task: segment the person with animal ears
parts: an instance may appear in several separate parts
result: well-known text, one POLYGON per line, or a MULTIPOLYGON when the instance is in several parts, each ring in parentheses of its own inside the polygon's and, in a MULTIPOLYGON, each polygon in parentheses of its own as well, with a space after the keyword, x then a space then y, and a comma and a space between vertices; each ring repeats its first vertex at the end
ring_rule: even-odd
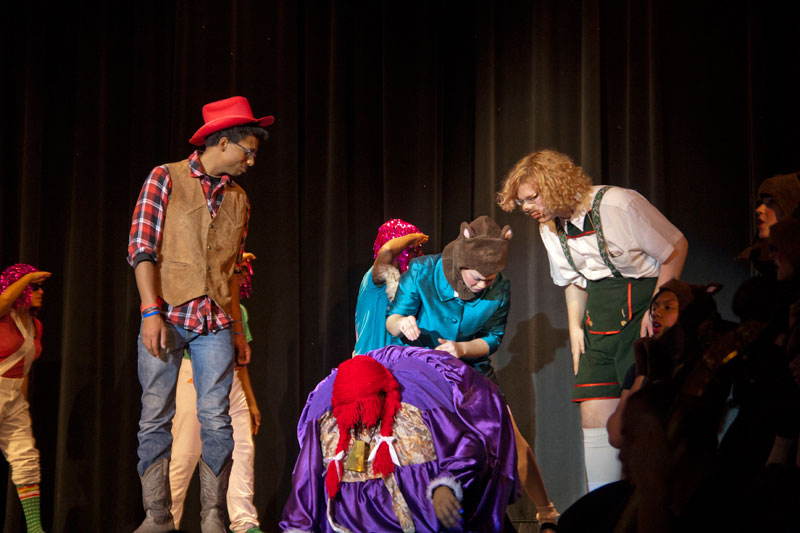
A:
MULTIPOLYGON (((445 246, 441 254, 428 255, 411 261, 408 271, 402 276, 386 322, 386 330, 404 343, 444 351, 459 359, 499 386, 489 356, 498 349, 504 335, 510 304, 510 281, 501 273, 505 267, 508 245, 513 233, 508 225, 501 229, 494 220, 487 216, 481 216, 469 223, 463 221, 457 238, 445 246)), ((549 527, 555 524, 558 514, 547 493, 534 453, 514 422, 512 417, 518 456, 518 468, 522 486, 536 505, 539 522, 549 527)))
MULTIPOLYGON (((697 502, 706 498, 695 498, 700 479, 715 480, 714 461, 717 445, 717 430, 731 383, 732 371, 718 372, 701 364, 705 356, 723 352, 723 361, 731 350, 713 350, 718 345, 726 347, 735 325, 719 317, 713 296, 722 289, 718 283, 699 285, 673 279, 662 285, 649 306, 655 333, 635 342, 636 363, 630 369, 623 384, 622 396, 617 408, 608 421, 610 443, 621 450, 625 474, 624 479, 603 486, 587 494, 564 512, 559 523, 560 530, 565 533, 586 531, 611 532, 620 524, 630 527, 638 521, 635 511, 641 500, 649 503, 641 509, 651 511, 658 503, 670 502, 650 515, 654 531, 667 526, 672 518, 684 521, 694 514, 697 502), (637 403, 637 397, 647 395, 647 404, 637 403), (629 405, 636 405, 633 413, 628 413, 629 405), (685 492, 687 500, 681 500, 681 490, 685 492), (651 492, 642 499, 642 492, 651 492), (684 402, 683 397, 695 398, 684 402), (639 492, 633 499, 634 490, 639 492)), ((723 502, 714 499, 714 509, 720 509, 723 502)))

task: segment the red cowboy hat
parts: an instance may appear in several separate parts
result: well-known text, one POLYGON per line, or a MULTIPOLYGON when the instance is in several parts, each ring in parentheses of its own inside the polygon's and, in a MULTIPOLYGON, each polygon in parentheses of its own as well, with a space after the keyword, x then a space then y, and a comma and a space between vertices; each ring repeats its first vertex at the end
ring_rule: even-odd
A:
POLYGON ((274 116, 266 116, 258 119, 254 118, 251 108, 247 99, 240 96, 235 96, 229 98, 204 105, 202 110, 205 123, 201 128, 197 130, 190 140, 190 143, 199 146, 203 145, 207 136, 217 131, 234 126, 245 125, 257 125, 263 128, 274 123, 274 116))

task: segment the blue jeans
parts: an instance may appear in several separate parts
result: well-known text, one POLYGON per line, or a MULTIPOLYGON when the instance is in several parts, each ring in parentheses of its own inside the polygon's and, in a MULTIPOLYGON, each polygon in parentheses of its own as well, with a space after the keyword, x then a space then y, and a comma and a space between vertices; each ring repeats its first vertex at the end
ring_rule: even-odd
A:
POLYGON ((138 436, 139 476, 143 475, 149 466, 165 457, 170 458, 172 441, 171 429, 175 408, 175 394, 178 374, 185 348, 191 356, 194 383, 197 394, 197 412, 201 426, 202 458, 217 476, 231 456, 234 444, 229 409, 229 396, 232 384, 234 352, 232 328, 213 333, 199 334, 168 324, 167 349, 157 358, 148 352, 142 343, 141 330, 138 339, 138 373, 142 391, 142 406, 138 436))

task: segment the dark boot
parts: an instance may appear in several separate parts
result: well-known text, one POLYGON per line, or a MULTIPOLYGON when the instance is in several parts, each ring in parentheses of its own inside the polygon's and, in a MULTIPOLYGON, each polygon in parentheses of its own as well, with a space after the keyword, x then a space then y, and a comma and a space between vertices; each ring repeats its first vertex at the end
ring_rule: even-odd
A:
POLYGON ((169 478, 169 461, 166 457, 149 466, 141 478, 143 504, 147 517, 133 533, 166 533, 174 530, 173 518, 170 511, 171 505, 171 498, 169 478))
POLYGON ((227 505, 226 500, 229 478, 231 472, 232 458, 223 465, 219 475, 215 476, 211 468, 201 459, 199 465, 201 512, 201 532, 206 533, 226 533, 226 511, 227 505))

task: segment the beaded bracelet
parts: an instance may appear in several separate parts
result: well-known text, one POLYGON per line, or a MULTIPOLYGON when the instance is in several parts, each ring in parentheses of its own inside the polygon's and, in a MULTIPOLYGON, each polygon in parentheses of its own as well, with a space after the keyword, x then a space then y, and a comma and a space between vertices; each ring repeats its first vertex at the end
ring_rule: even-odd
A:
POLYGON ((144 318, 152 316, 159 315, 160 313, 158 309, 154 309, 156 310, 151 311, 148 313, 142 314, 143 319, 144 318))

